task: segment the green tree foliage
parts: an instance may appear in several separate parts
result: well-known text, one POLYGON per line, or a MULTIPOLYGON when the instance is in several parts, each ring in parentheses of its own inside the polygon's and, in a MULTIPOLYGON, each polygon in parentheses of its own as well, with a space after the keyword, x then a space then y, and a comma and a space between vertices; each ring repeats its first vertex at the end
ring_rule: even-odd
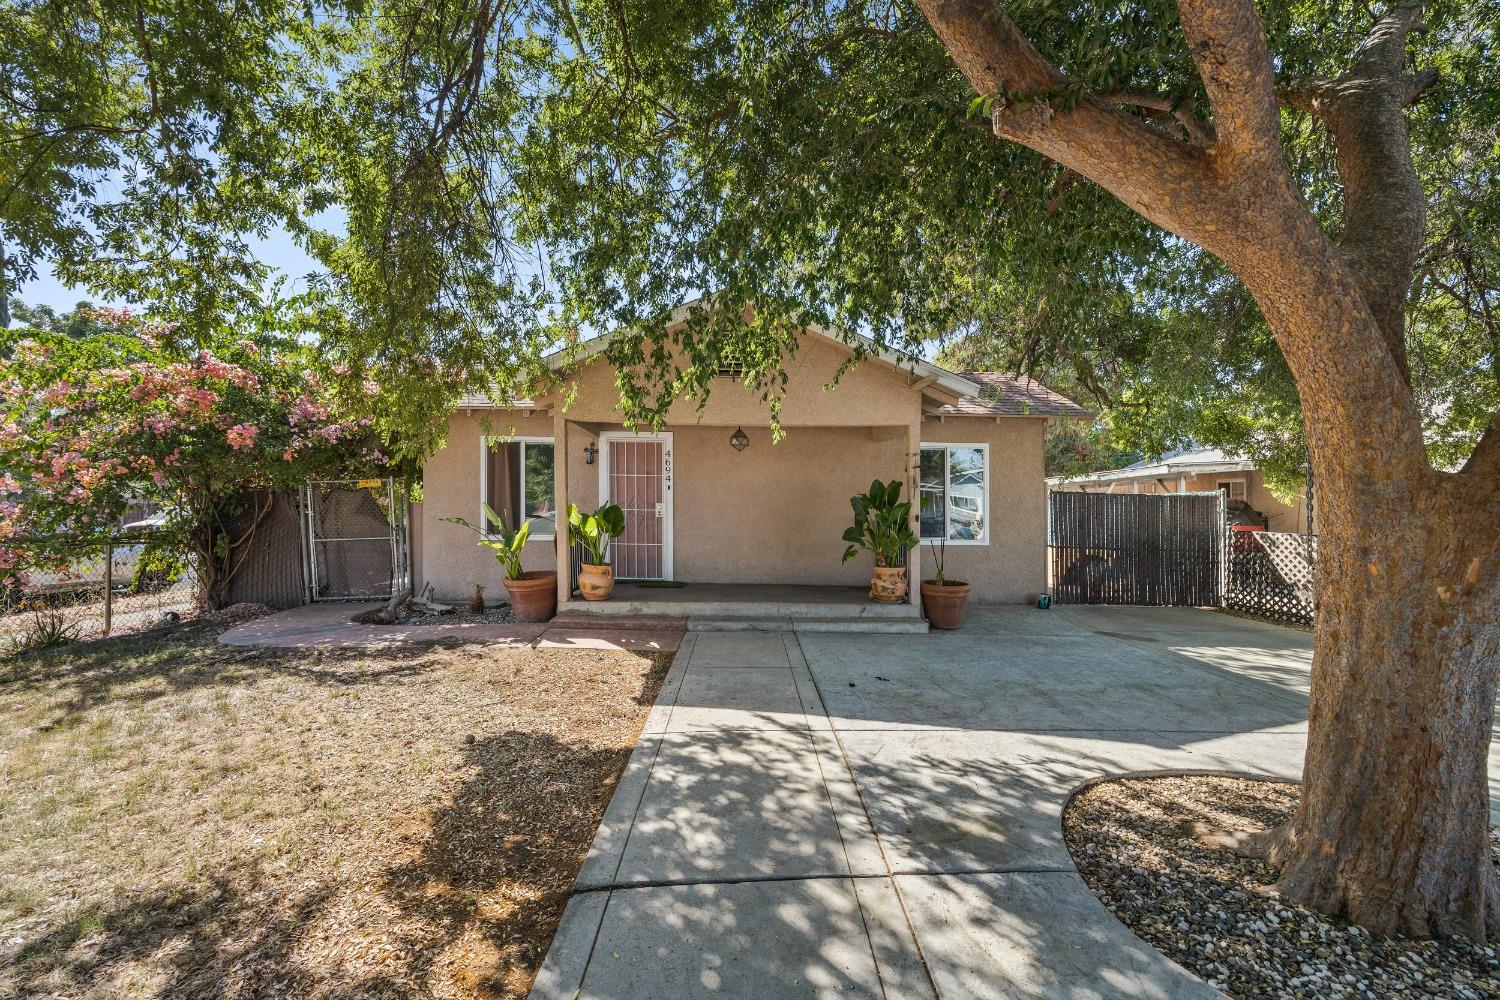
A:
MULTIPOLYGON (((357 380, 371 364, 382 366, 377 422, 419 452, 437 441, 444 406, 466 389, 521 392, 546 375, 537 358, 582 332, 628 327, 608 356, 632 369, 623 386, 628 417, 650 422, 677 396, 704 397, 721 356, 732 354, 775 412, 784 359, 802 322, 867 334, 879 344, 916 350, 933 338, 969 343, 975 362, 1075 381, 1144 452, 1191 440, 1246 451, 1278 468, 1299 453, 1295 394, 1255 307, 1215 261, 1152 226, 1091 183, 1021 147, 994 141, 976 99, 922 17, 905 2, 838 2, 611 0, 434 6, 409 0, 310 4, 84 5, 53 0, 0 11, 1 229, 8 287, 28 279, 44 257, 64 279, 143 303, 196 337, 268 294, 250 239, 273 225, 289 229, 326 268, 315 315, 326 348, 357 380), (671 307, 710 291, 716 306, 669 333, 671 307)), ((1430 199, 1430 237, 1410 310, 1413 365, 1438 463, 1458 461, 1497 402, 1495 145, 1500 109, 1491 56, 1500 7, 1494 0, 1434 2, 1411 48, 1441 79, 1410 113, 1414 146, 1430 199)), ((1206 129, 1205 101, 1170 3, 1056 5, 1031 0, 1008 7, 1021 28, 1072 80, 1063 106, 1084 92, 1169 95, 1168 106, 1134 105, 1134 113, 1185 134, 1206 129)), ((1376 14, 1361 4, 1272 3, 1263 11, 1288 82, 1342 68, 1376 14)), ((1284 137, 1305 196, 1331 231, 1341 224, 1341 192, 1328 135, 1313 117, 1288 109, 1284 137)))

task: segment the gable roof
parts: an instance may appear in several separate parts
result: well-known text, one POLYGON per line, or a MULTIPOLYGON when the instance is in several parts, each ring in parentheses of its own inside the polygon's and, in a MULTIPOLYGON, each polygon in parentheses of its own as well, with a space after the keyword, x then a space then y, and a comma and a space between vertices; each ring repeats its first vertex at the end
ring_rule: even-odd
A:
MULTIPOLYGON (((940 416, 995 416, 1086 417, 1090 415, 1084 408, 1034 380, 993 372, 953 372, 910 353, 882 346, 863 334, 854 333, 848 338, 858 341, 870 354, 899 371, 907 371, 913 383, 921 382, 926 387, 939 387, 938 404, 925 412, 940 416)), ((615 337, 616 330, 589 339, 572 350, 562 349, 546 356, 544 360, 553 371, 591 358, 602 352, 615 337)), ((460 399, 458 406, 465 409, 494 407, 524 409, 537 405, 530 400, 503 402, 484 395, 468 394, 460 399)), ((803 329, 847 349, 849 345, 846 339, 817 326, 809 325, 803 329)), ((695 302, 674 309, 673 322, 684 318, 695 302)))

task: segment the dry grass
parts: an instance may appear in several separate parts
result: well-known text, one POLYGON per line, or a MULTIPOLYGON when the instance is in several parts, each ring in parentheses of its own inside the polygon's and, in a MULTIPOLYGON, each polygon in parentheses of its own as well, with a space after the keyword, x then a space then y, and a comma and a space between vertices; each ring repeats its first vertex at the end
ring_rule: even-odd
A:
POLYGON ((594 651, 505 651, 480 645, 428 646, 381 652, 252 650, 221 647, 212 640, 225 625, 203 623, 0 661, 0 964, 0 992, 26 997, 520 997, 529 989, 594 830, 671 657, 594 651))

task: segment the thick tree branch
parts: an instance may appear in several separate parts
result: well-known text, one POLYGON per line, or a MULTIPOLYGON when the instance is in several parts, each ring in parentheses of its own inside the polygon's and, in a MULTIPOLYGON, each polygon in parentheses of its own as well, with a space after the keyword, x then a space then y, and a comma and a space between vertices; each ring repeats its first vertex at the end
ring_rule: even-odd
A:
POLYGON ((1421 3, 1400 4, 1376 22, 1356 52, 1347 71, 1332 79, 1283 84, 1277 95, 1290 106, 1315 115, 1325 123, 1334 142, 1345 200, 1343 233, 1338 241, 1405 379, 1411 379, 1405 352, 1405 307, 1407 291, 1425 233, 1426 197, 1413 163, 1404 111, 1436 81, 1437 73, 1429 69, 1414 75, 1405 73, 1405 44, 1420 15, 1421 3))
POLYGON ((1500 413, 1496 413, 1461 471, 1462 475, 1488 487, 1490 491, 1500 494, 1500 413))
POLYGON ((1026 146, 1096 182, 1152 222, 1195 241, 1209 238, 1197 221, 1223 232, 1232 227, 1234 208, 1217 202, 1207 151, 1172 136, 1096 96, 1086 96, 1071 108, 1054 108, 1047 100, 1067 88, 1068 80, 1032 46, 998 4, 984 0, 917 0, 917 5, 976 92, 996 99, 991 121, 994 134, 1026 146), (1033 99, 1023 103, 1009 100, 1018 94, 1033 99))
POLYGON ((1209 99, 1218 138, 1215 148, 1216 158, 1238 169, 1254 166, 1262 169, 1281 170, 1280 115, 1276 100, 1274 70, 1261 19, 1252 0, 1178 0, 1179 17, 1195 64, 1209 99))

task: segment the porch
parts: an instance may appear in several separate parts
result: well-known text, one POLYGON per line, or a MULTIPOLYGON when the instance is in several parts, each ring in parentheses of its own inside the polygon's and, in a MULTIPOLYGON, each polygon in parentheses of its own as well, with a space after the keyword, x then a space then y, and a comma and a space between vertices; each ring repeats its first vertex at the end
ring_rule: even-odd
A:
POLYGON ((917 604, 883 604, 871 601, 866 587, 781 584, 688 583, 671 585, 621 581, 608 601, 589 602, 575 596, 560 603, 559 613, 572 619, 594 617, 604 620, 622 617, 653 617, 686 619, 688 631, 772 631, 925 633, 928 629, 917 604))

